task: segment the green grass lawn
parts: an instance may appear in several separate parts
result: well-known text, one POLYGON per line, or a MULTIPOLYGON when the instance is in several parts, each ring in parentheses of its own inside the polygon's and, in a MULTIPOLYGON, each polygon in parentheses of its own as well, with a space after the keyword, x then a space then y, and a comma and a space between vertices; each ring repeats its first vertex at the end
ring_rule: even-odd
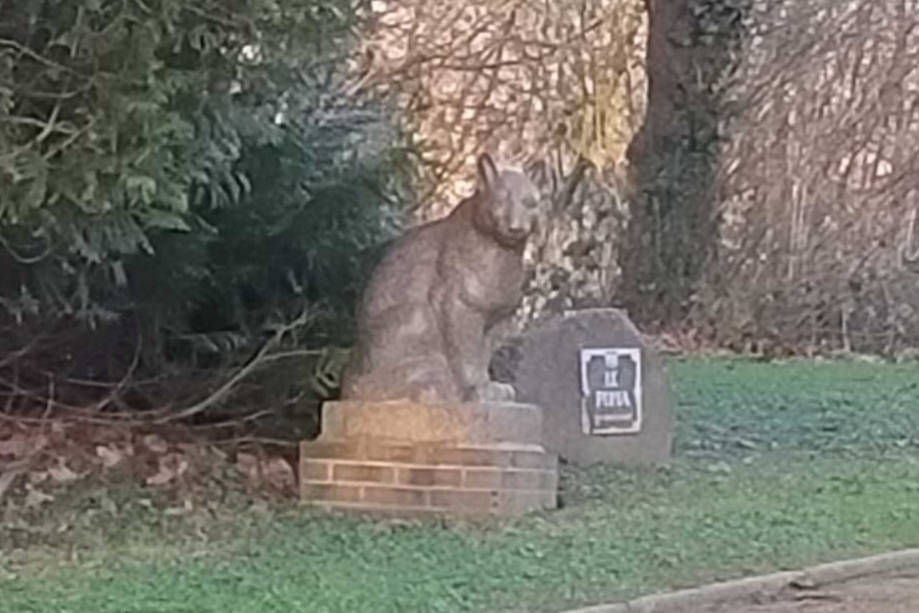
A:
POLYGON ((194 612, 427 613, 554 611, 656 591, 919 544, 919 367, 854 363, 754 363, 736 360, 670 362, 669 367, 678 401, 676 459, 668 469, 642 473, 600 468, 582 472, 566 471, 562 482, 562 510, 489 525, 384 523, 322 516, 299 511, 241 511, 203 526, 182 518, 136 519, 130 516, 85 528, 65 552, 33 557, 28 564, 6 565, 7 577, 0 580, 0 612, 190 613, 194 612))

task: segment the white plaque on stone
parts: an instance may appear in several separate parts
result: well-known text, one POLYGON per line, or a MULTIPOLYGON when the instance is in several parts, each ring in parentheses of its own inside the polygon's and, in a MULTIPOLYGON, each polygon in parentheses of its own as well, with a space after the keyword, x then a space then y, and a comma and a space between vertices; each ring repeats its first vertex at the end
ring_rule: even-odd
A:
POLYGON ((581 404, 581 421, 583 434, 593 436, 636 434, 642 430, 642 393, 641 350, 637 348, 581 348, 580 353, 580 372, 582 399, 581 404))

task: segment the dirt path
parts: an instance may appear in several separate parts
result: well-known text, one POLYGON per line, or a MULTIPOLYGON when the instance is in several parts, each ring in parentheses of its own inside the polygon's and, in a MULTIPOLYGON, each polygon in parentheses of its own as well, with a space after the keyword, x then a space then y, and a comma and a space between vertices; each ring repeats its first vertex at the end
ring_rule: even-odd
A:
POLYGON ((856 582, 834 587, 811 591, 803 591, 792 601, 764 605, 740 607, 735 605, 717 607, 700 613, 919 613, 919 573, 910 573, 856 582))

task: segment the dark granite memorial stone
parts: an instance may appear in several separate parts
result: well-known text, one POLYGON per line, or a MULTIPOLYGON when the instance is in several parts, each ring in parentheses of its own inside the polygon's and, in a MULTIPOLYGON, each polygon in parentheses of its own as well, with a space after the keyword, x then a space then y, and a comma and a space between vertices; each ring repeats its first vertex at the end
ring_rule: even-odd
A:
POLYGON ((601 462, 631 466, 655 465, 667 461, 671 455, 673 422, 668 389, 660 358, 654 350, 643 342, 638 330, 623 311, 616 309, 591 309, 570 312, 541 324, 524 334, 509 339, 494 355, 491 365, 492 378, 515 386, 517 401, 537 405, 544 410, 544 442, 547 448, 573 464, 586 465, 601 462))

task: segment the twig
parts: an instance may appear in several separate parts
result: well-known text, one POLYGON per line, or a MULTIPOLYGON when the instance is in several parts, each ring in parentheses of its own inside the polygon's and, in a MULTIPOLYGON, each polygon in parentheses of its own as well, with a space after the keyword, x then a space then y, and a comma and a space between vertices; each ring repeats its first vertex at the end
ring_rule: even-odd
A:
POLYGON ((579 156, 572 170, 566 178, 563 186, 553 200, 552 205, 553 214, 556 215, 570 206, 575 193, 583 178, 586 172, 593 164, 583 156, 579 156))
POLYGON ((312 313, 305 312, 296 320, 289 324, 279 327, 272 338, 268 340, 250 361, 241 368, 215 392, 203 400, 175 414, 168 415, 152 423, 161 424, 188 419, 205 411, 224 399, 236 385, 265 364, 265 358, 269 351, 289 332, 308 323, 312 317, 312 313))
POLYGON ((28 266, 36 264, 42 261, 52 253, 53 249, 51 242, 46 236, 44 239, 44 247, 42 253, 31 257, 22 255, 15 250, 10 244, 8 240, 3 235, 0 231, 0 244, 17 263, 28 266))
POLYGON ((237 437, 230 439, 215 441, 211 441, 202 444, 219 446, 247 444, 284 446, 289 447, 297 447, 300 442, 281 439, 274 439, 262 437, 246 436, 248 437, 237 437))
POLYGON ((0 38, 0 47, 9 47, 14 49, 51 68, 57 69, 69 74, 77 76, 83 79, 89 78, 88 76, 81 73, 68 66, 63 65, 48 58, 20 43, 14 40, 4 38, 0 38))

